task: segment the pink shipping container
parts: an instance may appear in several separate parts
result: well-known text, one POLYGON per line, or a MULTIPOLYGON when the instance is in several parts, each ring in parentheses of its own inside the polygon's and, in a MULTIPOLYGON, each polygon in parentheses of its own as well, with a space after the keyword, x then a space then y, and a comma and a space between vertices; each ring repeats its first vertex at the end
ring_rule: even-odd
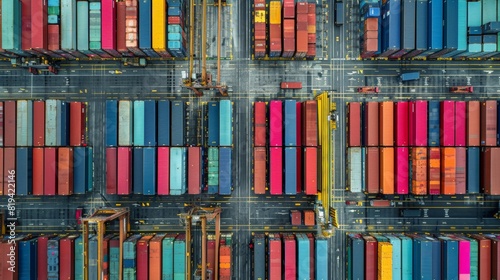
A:
POLYGON ((404 101, 402 102, 395 102, 395 128, 396 146, 408 146, 409 142, 409 130, 408 126, 409 110, 409 102, 404 101))
POLYGON ((118 147, 117 164, 117 194, 122 195, 127 195, 131 193, 132 189, 132 148, 128 147, 118 147))
POLYGON ((170 193, 169 185, 170 169, 169 163, 170 159, 170 147, 158 147, 157 156, 158 156, 157 173, 158 195, 169 195, 170 193))
POLYGON ((397 147, 395 155, 395 165, 396 163, 395 169, 396 175, 395 173, 396 193, 399 194, 409 194, 409 152, 408 148, 404 147, 397 147))
POLYGON ((375 147, 379 145, 379 131, 378 127, 379 123, 379 109, 378 102, 365 102, 364 123, 364 132, 365 146, 375 146, 375 147))
POLYGON ((465 194, 466 192, 466 176, 467 178, 466 169, 466 148, 464 147, 457 147, 456 150, 456 170, 455 174, 456 188, 456 194, 465 194))
POLYGON ((269 104, 269 138, 270 146, 279 147, 283 146, 283 124, 282 105, 282 101, 272 100, 269 104))
POLYGON ((466 102, 464 101, 456 101, 455 104, 455 146, 461 147, 466 146, 466 102))
POLYGON ((440 107, 440 140, 441 146, 455 146, 455 119, 454 121, 455 115, 455 101, 446 100, 441 102, 440 107))
POLYGON ((284 262, 284 279, 297 279, 297 262, 296 241, 294 238, 293 234, 284 234, 283 238, 284 248, 284 257, 285 255, 284 262))
POLYGON ((102 49, 109 54, 115 57, 121 57, 120 53, 116 49, 116 16, 116 1, 112 0, 101 0, 101 39, 102 49))
POLYGON ((467 142, 467 146, 480 146, 480 133, 481 128, 480 121, 481 117, 480 108, 481 108, 480 101, 468 101, 467 106, 467 111, 466 122, 467 120, 466 128, 467 142))
POLYGON ((428 105, 427 101, 411 101, 409 111, 409 145, 423 147, 427 146, 428 120, 428 105))
POLYGON ((459 276, 459 280, 470 280, 470 258, 471 260, 470 251, 470 242, 467 240, 459 240, 458 247, 459 265, 458 263, 459 276))
POLYGON ((269 181, 270 187, 270 195, 281 195, 283 192, 283 152, 281 147, 271 147, 270 150, 269 171, 270 183, 269 181))

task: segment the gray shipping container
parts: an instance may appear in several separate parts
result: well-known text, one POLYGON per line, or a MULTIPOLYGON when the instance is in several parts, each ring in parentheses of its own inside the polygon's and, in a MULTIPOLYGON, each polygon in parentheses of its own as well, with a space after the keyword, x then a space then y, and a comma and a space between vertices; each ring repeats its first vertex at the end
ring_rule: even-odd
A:
POLYGON ((265 238, 264 234, 255 234, 254 239, 254 280, 262 280, 266 279, 266 261, 265 238))
POLYGON ((362 192, 362 173, 363 175, 362 167, 362 163, 361 148, 357 147, 348 148, 348 167, 347 165, 348 185, 350 192, 358 193, 362 192))
POLYGON ((415 25, 416 15, 416 0, 402 0, 401 3, 401 49, 404 49, 408 51, 415 49, 416 31, 415 25))
POLYGON ((119 103, 119 107, 118 114, 119 112, 118 121, 118 146, 132 146, 132 134, 133 136, 132 119, 133 112, 132 109, 132 102, 127 100, 120 100, 119 103))
POLYGON ((61 0, 61 49, 66 50, 76 50, 77 48, 76 42, 77 42, 76 28, 77 24, 76 7, 76 0, 61 0))
POLYGON ((89 49, 89 9, 87 1, 78 1, 77 4, 77 49, 80 51, 88 51, 89 49))
POLYGON ((57 108, 61 106, 60 105, 61 101, 59 100, 46 100, 45 122, 45 146, 56 146, 57 132, 57 108))

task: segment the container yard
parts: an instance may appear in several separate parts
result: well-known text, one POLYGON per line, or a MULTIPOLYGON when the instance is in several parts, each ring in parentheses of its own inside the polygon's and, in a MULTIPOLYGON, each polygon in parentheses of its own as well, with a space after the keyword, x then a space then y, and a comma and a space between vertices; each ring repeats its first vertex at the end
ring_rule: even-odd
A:
POLYGON ((191 280, 268 279, 499 279, 500 207, 500 125, 498 45, 500 15, 497 1, 424 1, 230 0, 72 1, 66 0, 30 1, 1 0, 0 5, 0 222, 0 279, 187 279, 191 280))

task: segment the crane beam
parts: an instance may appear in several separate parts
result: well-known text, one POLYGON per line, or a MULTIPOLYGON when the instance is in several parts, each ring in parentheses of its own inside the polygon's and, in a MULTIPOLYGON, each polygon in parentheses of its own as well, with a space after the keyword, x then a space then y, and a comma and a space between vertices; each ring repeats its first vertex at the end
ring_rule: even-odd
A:
POLYGON ((221 13, 222 7, 221 0, 218 0, 218 15, 217 34, 217 84, 215 85, 219 86, 221 81, 221 16, 222 18, 221 13))
POLYGON ((202 71, 201 84, 204 86, 208 85, 207 84, 207 80, 206 59, 206 55, 207 33, 207 1, 209 0, 202 0, 202 36, 201 45, 202 55, 201 53, 202 59, 202 71))
POLYGON ((194 21, 195 5, 195 0, 190 0, 190 15, 189 36, 189 45, 190 43, 189 50, 189 75, 187 81, 188 81, 188 85, 191 86, 192 84, 192 80, 194 65, 194 25, 195 19, 194 21))

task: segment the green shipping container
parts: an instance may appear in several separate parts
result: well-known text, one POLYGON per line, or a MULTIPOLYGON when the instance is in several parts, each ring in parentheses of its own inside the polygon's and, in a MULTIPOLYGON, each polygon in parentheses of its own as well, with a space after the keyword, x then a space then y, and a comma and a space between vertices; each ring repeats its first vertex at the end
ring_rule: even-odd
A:
POLYGON ((60 15, 60 7, 58 6, 48 6, 47 11, 48 15, 60 15))
POLYGON ((96 42, 91 41, 89 44, 91 50, 100 50, 101 48, 101 43, 100 41, 96 42))
POLYGON ((75 240, 74 245, 75 247, 74 252, 75 256, 74 261, 75 259, 75 280, 83 280, 84 278, 83 268, 84 264, 83 251, 83 238, 81 235, 76 239, 75 240))
POLYGON ((136 280, 136 269, 134 268, 124 268, 123 271, 123 279, 126 280, 136 280))
POLYGON ((185 239, 181 237, 181 238, 178 237, 174 242, 174 250, 173 254, 174 260, 174 280, 185 280, 186 276, 185 265, 186 265, 185 261, 187 260, 185 259, 186 253, 186 246, 185 239))

